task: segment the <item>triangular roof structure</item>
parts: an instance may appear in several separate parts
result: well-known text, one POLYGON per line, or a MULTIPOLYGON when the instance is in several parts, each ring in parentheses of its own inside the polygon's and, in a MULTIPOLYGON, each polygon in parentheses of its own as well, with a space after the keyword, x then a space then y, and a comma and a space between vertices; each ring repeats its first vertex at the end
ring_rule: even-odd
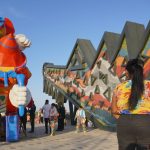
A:
POLYGON ((128 58, 131 59, 136 58, 138 56, 140 49, 140 43, 142 39, 145 29, 144 25, 142 24, 135 23, 127 21, 125 24, 125 25, 121 34, 119 42, 117 46, 116 47, 116 53, 115 53, 111 62, 111 63, 115 63, 114 62, 119 54, 120 56, 122 52, 122 50, 121 49, 123 45, 124 44, 126 43, 125 47, 126 46, 127 46, 125 50, 126 51, 128 52, 128 58), (125 39, 125 43, 123 43, 124 41, 125 39))
POLYGON ((147 52, 150 48, 150 20, 146 28, 145 33, 142 38, 141 44, 140 47, 140 54, 139 55, 147 56, 147 52))
POLYGON ((123 77, 124 79, 124 68, 121 66, 125 65, 128 60, 131 59, 137 58, 140 51, 140 43, 144 34, 145 30, 145 29, 144 25, 127 21, 124 27, 120 37, 118 45, 116 47, 115 53, 113 57, 112 56, 111 67, 109 67, 114 69, 112 70, 110 69, 113 74, 118 76, 121 81, 123 77))
POLYGON ((114 55, 116 48, 116 44, 117 46, 120 36, 120 34, 109 32, 105 32, 103 35, 102 39, 101 40, 97 49, 96 57, 95 58, 93 62, 92 67, 93 69, 93 65, 94 66, 96 62, 99 57, 105 57, 105 60, 106 58, 109 62, 110 61, 112 60, 112 56, 114 55))
POLYGON ((68 58, 68 62, 66 66, 67 69, 72 70, 82 69, 82 64, 85 63, 86 63, 88 67, 91 67, 91 65, 95 57, 96 53, 96 51, 90 40, 82 39, 77 39, 76 43, 75 44, 69 59, 68 58))
POLYGON ((144 33, 141 43, 141 46, 139 56, 142 57, 143 61, 144 59, 144 76, 149 79, 150 79, 150 20, 145 31, 145 35, 144 33))

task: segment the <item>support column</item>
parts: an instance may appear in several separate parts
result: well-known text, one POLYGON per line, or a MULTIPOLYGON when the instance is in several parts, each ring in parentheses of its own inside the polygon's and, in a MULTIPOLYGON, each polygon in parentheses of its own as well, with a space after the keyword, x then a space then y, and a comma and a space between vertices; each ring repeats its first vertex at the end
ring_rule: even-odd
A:
MULTIPOLYGON (((74 113, 73 118, 75 118, 76 112, 78 109, 75 105, 74 107, 74 110, 73 115, 74 113)), ((76 120, 74 120, 74 125, 76 125, 76 120)))
POLYGON ((70 114, 71 125, 74 125, 74 114, 73 109, 73 105, 69 100, 69 104, 70 114))
POLYGON ((76 113, 77 109, 78 109, 75 105, 73 108, 73 104, 69 101, 69 105, 70 113, 71 125, 76 125, 76 121, 74 120, 76 113))

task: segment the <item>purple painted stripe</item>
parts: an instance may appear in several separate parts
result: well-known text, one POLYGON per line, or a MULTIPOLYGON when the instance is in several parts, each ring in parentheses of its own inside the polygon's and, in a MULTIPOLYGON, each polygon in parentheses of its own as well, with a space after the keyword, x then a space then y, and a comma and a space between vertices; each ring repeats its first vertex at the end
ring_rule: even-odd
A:
POLYGON ((14 47, 9 46, 1 42, 0 41, 0 45, 4 47, 5 48, 13 50, 19 49, 18 45, 14 47))

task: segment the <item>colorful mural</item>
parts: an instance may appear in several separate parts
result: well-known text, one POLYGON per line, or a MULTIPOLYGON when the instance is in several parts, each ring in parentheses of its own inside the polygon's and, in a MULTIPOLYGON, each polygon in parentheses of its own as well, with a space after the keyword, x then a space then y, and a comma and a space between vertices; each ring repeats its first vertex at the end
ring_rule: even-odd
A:
MULTIPOLYGON (((142 52, 142 55, 148 58, 149 56, 150 58, 150 35, 149 37, 142 52)), ((145 78, 150 78, 150 59, 147 59, 144 66, 144 74, 145 78)))
POLYGON ((107 48, 105 43, 103 43, 103 45, 101 49, 101 51, 99 57, 99 58, 104 57, 102 58, 107 59, 106 52, 107 48))
MULTIPOLYGON (((67 64, 64 68, 62 72, 53 71, 51 70, 55 69, 60 69, 59 66, 51 65, 50 63, 47 67, 45 64, 43 65, 44 83, 44 92, 48 93, 54 97, 54 90, 55 89, 60 92, 73 104, 77 107, 82 104, 86 112, 89 119, 96 123, 96 126, 102 126, 108 128, 114 129, 116 125, 116 121, 114 117, 112 117, 111 112, 111 99, 113 90, 118 83, 119 83, 126 78, 123 78, 124 72, 124 68, 122 67, 126 62, 129 58, 129 54, 133 54, 131 51, 132 49, 132 44, 137 44, 133 50, 134 52, 134 57, 138 56, 138 52, 137 47, 139 47, 139 39, 143 36, 144 30, 144 26, 139 24, 134 23, 135 28, 133 28, 133 23, 127 22, 125 25, 122 35, 118 36, 118 34, 110 33, 104 34, 103 38, 98 47, 97 53, 89 40, 80 40, 78 39, 75 45, 67 64), (136 34, 132 36, 126 36, 127 34, 131 35, 133 29, 136 34), (139 36, 138 38, 135 38, 135 43, 129 40, 134 38, 132 37, 136 37, 139 36), (53 91, 48 92, 52 85, 53 91), (60 77, 60 72, 62 73, 60 77)), ((144 49, 144 54, 149 55, 150 41, 150 37, 144 49)), ((150 70, 148 67, 146 70, 150 70)), ((57 96, 54 98, 57 99, 57 96)))
POLYGON ((121 47, 118 54, 116 59, 114 63, 114 71, 119 78, 123 75, 124 71, 124 67, 122 65, 126 63, 127 60, 125 59, 128 58, 128 54, 127 47, 126 38, 124 38, 122 43, 121 46, 121 47))

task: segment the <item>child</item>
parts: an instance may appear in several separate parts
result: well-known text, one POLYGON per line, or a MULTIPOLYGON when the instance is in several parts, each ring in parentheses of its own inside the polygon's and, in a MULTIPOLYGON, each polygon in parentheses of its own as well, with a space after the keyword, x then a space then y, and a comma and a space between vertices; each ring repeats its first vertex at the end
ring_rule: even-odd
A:
POLYGON ((53 103, 51 104, 50 115, 50 124, 51 132, 51 136, 54 136, 55 135, 56 125, 56 124, 58 120, 58 112, 55 104, 53 103))
POLYGON ((86 126, 85 121, 86 123, 86 117, 85 112, 82 107, 83 106, 80 106, 76 113, 75 118, 76 120, 77 118, 76 132, 77 134, 80 130, 80 126, 82 125, 83 130, 84 134, 87 130, 86 131, 86 126))

